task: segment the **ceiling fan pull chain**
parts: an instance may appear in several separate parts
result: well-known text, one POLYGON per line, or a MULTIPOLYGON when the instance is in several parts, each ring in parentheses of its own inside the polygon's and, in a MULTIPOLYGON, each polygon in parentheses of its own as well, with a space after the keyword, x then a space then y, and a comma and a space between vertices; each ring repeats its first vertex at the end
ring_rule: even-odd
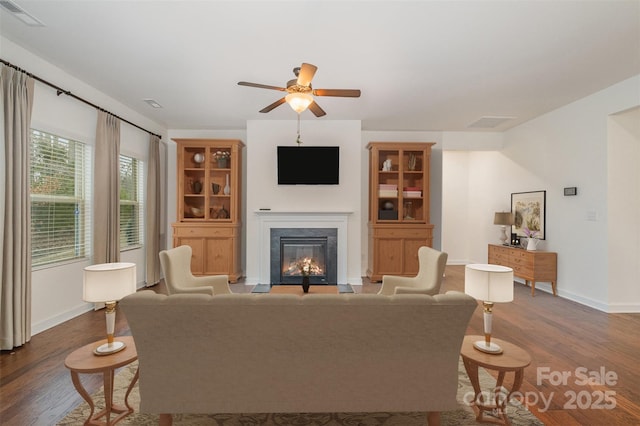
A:
POLYGON ((302 142, 300 136, 300 113, 298 113, 297 122, 297 137, 296 142, 298 145, 298 146, 303 143, 302 142))

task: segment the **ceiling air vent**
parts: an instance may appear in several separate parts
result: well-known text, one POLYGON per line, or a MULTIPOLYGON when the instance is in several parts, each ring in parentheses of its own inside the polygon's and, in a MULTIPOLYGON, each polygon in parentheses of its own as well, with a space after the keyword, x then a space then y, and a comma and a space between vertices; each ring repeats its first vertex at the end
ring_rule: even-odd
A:
POLYGON ((472 123, 467 126, 467 128, 474 128, 485 129, 494 128, 506 122, 515 118, 516 117, 498 116, 485 116, 472 123))
POLYGON ((162 107, 158 102, 153 99, 148 98, 142 100, 149 105, 154 108, 162 108, 162 107))
POLYGON ((0 6, 1 6, 8 11, 15 17, 20 20, 24 23, 29 26, 38 27, 44 27, 45 25, 38 19, 33 16, 17 5, 13 2, 8 0, 0 0, 0 6))

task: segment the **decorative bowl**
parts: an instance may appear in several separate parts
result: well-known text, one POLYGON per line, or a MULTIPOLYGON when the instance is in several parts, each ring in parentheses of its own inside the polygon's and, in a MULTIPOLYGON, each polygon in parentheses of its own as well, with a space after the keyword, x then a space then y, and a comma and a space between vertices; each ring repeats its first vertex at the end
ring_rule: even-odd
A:
POLYGON ((204 213, 203 209, 195 207, 190 207, 190 211, 193 216, 196 217, 204 217, 204 213))

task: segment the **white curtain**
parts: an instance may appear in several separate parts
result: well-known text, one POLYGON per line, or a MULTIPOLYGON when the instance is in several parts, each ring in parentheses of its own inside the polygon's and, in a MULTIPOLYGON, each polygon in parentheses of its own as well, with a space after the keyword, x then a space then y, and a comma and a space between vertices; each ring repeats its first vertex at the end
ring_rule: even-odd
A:
POLYGON ((29 341, 31 336, 31 242, 30 191, 29 169, 30 165, 30 126, 33 98, 34 80, 24 73, 4 65, 0 65, 0 89, 2 101, 0 106, 3 118, 0 131, 0 174, 5 183, 0 186, 0 239, 2 243, 0 250, 0 271, 1 275, 0 300, 0 349, 7 350, 20 346, 29 341))
POLYGON ((94 170, 94 246, 93 251, 94 255, 93 262, 97 264, 116 262, 120 261, 119 232, 119 194, 120 180, 119 165, 120 143, 120 119, 104 111, 100 110, 98 114, 98 119, 96 132, 94 170))
POLYGON ((146 218, 145 222, 146 226, 145 237, 146 261, 146 285, 151 286, 157 284, 160 280, 160 267, 159 258, 161 231, 161 196, 160 163, 160 137, 151 134, 149 144, 148 169, 146 191, 146 218))

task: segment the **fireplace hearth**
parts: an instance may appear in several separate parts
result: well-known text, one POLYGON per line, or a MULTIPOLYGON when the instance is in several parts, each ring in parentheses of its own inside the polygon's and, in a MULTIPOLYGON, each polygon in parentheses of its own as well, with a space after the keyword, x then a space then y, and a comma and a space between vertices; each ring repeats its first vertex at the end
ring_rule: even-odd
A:
POLYGON ((272 285, 283 284, 300 284, 302 280, 302 266, 308 264, 310 284, 337 284, 337 228, 272 228, 271 232, 270 255, 270 280, 272 285))

